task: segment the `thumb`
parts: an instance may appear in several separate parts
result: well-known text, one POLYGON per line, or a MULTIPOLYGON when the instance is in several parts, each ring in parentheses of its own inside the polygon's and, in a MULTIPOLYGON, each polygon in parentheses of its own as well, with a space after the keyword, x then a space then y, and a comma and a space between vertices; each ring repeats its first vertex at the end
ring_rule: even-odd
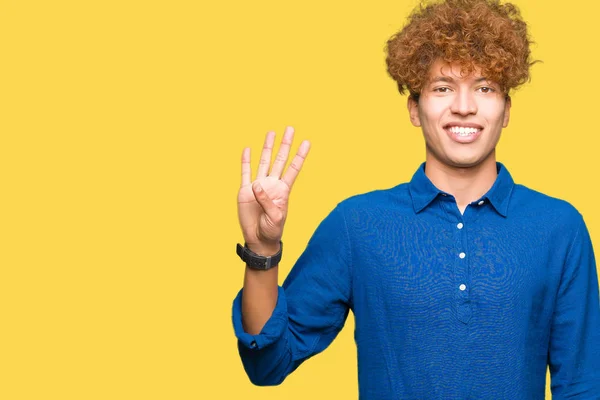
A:
POLYGON ((281 212, 279 208, 275 204, 267 194, 264 189, 259 182, 254 182, 252 185, 252 189, 255 197, 257 201, 271 221, 276 222, 280 220, 281 212))

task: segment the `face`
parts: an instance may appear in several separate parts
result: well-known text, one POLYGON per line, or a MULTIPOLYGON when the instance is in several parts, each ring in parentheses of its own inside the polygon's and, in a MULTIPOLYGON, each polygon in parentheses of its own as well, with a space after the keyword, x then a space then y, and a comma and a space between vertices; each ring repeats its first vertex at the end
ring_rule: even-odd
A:
POLYGON ((422 89, 418 101, 409 98, 408 105, 411 122, 422 129, 426 143, 426 163, 454 168, 467 168, 477 166, 487 161, 495 163, 495 148, 500 137, 502 128, 507 126, 509 120, 510 98, 506 97, 497 83, 489 81, 481 76, 479 69, 467 76, 461 76, 460 67, 437 60, 430 69, 429 78, 422 89))

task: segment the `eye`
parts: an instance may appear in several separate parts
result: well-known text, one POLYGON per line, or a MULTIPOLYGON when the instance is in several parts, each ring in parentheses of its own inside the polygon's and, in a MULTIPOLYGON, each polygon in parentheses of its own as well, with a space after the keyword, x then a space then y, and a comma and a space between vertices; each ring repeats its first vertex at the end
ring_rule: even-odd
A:
POLYGON ((435 92, 442 93, 446 93, 450 91, 450 88, 448 87, 439 87, 432 90, 435 92))
POLYGON ((481 87, 477 89, 482 91, 482 93, 490 93, 496 91, 493 88, 489 87, 481 87))

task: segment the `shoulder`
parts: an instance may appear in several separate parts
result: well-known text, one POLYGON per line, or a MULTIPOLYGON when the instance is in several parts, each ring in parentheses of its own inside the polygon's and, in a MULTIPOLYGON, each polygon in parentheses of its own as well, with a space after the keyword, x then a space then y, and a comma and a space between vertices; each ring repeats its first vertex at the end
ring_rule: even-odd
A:
POLYGON ((339 205, 346 208, 360 208, 383 207, 390 205, 396 205, 403 202, 403 200, 410 200, 410 196, 408 188, 408 183, 403 183, 390 188, 380 189, 358 194, 349 197, 340 202, 339 205))
POLYGON ((571 231, 576 231, 579 227, 583 220, 582 215, 575 206, 566 200, 546 194, 528 187, 521 184, 515 184, 510 201, 510 207, 513 214, 528 219, 533 222, 545 225, 549 225, 557 229, 567 229, 571 231))
POLYGON ((347 217, 362 215, 363 216, 369 215, 383 217, 392 213, 396 216, 401 215, 414 214, 411 197, 408 188, 408 183, 403 183, 390 188, 374 190, 369 192, 362 193, 351 196, 339 202, 336 208, 340 211, 347 217))

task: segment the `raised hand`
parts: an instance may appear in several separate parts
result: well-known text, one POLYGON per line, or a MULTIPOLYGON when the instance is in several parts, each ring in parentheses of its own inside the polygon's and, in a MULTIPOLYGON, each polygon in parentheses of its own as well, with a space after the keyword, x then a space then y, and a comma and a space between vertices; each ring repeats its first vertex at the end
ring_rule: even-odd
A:
POLYGON ((303 140, 294 158, 284 173, 284 169, 288 159, 294 135, 293 127, 287 127, 284 134, 278 153, 269 172, 275 137, 275 132, 269 132, 266 136, 255 181, 252 181, 250 161, 250 148, 244 148, 242 156, 242 174, 241 185, 238 195, 238 215, 244 239, 248 247, 255 253, 267 256, 274 254, 279 250, 279 242, 282 236, 284 224, 287 216, 289 195, 310 148, 310 142, 303 140))

